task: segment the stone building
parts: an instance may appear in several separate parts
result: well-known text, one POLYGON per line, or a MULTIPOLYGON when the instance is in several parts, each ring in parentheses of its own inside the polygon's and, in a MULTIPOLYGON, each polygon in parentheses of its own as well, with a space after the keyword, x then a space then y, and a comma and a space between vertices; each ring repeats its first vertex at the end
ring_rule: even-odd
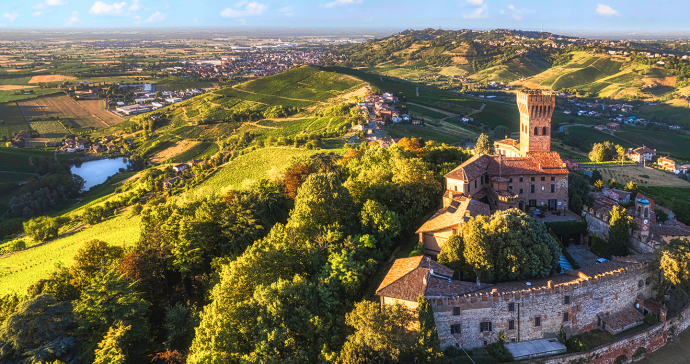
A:
POLYGON ((480 154, 474 156, 444 176, 446 180, 446 189, 443 208, 433 216, 417 231, 427 254, 436 255, 453 231, 459 232, 466 221, 471 217, 481 215, 489 215, 493 212, 513 208, 528 212, 537 208, 565 213, 568 205, 568 169, 558 153, 550 151, 551 118, 555 102, 555 96, 542 91, 518 92, 517 102, 520 112, 520 140, 506 139, 494 143, 495 155, 480 154))
POLYGON ((498 340, 498 333, 503 329, 507 342, 520 342, 547 338, 558 333, 562 326, 568 336, 599 328, 616 333, 641 323, 644 312, 660 312, 660 305, 652 300, 651 269, 651 253, 627 257, 615 257, 609 261, 541 279, 490 284, 456 281, 448 278, 448 272, 419 257, 403 259, 399 266, 408 266, 406 270, 392 269, 377 292, 383 304, 400 302, 416 308, 417 295, 423 295, 430 301, 434 314, 438 334, 443 348, 451 346, 469 348, 485 346, 498 340))

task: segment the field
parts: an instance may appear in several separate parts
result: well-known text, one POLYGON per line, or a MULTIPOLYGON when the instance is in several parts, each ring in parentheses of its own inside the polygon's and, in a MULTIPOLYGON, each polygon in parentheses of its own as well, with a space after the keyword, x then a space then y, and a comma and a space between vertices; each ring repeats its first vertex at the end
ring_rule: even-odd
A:
POLYGON ((613 135, 599 131, 593 128, 584 127, 580 126, 573 126, 566 129, 567 133, 580 138, 590 143, 601 143, 605 141, 609 141, 615 144, 618 144, 625 148, 641 146, 620 138, 616 136, 617 134, 613 135))
MULTIPOLYGON (((685 187, 690 187, 690 182, 676 177, 671 174, 650 167, 636 166, 623 166, 603 165, 596 168, 602 175, 606 182, 611 179, 615 179, 618 183, 627 184, 630 180, 636 183, 640 186, 662 186, 685 187)), ((587 166, 581 168, 593 171, 594 167, 587 166)))
POLYGON ((21 114, 20 110, 14 102, 0 104, 0 122, 0 138, 4 138, 11 139, 18 133, 21 131, 27 131, 29 128, 21 114))
POLYGON ((52 150, 32 149, 23 149, 0 147, 0 171, 4 171, 28 173, 34 173, 35 169, 29 162, 29 158, 33 156, 34 157, 53 158, 54 154, 52 150))
POLYGON ((73 80, 77 78, 72 76, 54 75, 41 75, 39 76, 34 76, 27 82, 30 84, 60 81, 73 80))
MULTIPOLYGON (((558 90, 566 88, 571 88, 580 85, 588 84, 602 78, 613 75, 619 72, 622 63, 606 58, 600 58, 591 64, 581 69, 560 76, 554 83, 550 85, 553 90, 558 90)), ((548 80, 541 84, 549 83, 548 80)))
POLYGON ((38 131, 41 137, 55 140, 63 138, 67 134, 69 134, 69 130, 68 130, 61 124, 56 120, 45 120, 43 121, 33 121, 29 122, 30 126, 35 130, 38 131))
POLYGON ((342 153, 342 150, 311 150, 280 148, 263 148, 241 156, 230 162, 203 183, 193 190, 187 193, 186 198, 192 200, 197 200, 210 195, 222 195, 227 191, 233 189, 243 189, 246 183, 261 179, 268 178, 271 170, 281 170, 286 167, 291 157, 302 156, 325 152, 331 152, 342 153))
POLYGON ((690 160, 690 135, 664 131, 666 132, 639 129, 635 129, 635 132, 623 131, 617 133, 620 137, 630 141, 639 146, 645 145, 660 152, 670 153, 673 156, 685 160, 690 160))
MULTIPOLYGON (((193 149, 201 143, 196 141, 188 140, 181 140, 181 141, 172 143, 169 147, 157 153, 150 159, 152 163, 161 163, 181 154, 191 149, 193 149)), ((198 152, 202 151, 209 145, 207 145, 198 152)), ((187 160, 183 161, 187 163, 187 160)))
MULTIPOLYGON (((62 92, 60 90, 47 88, 43 89, 33 87, 28 91, 32 92, 26 94, 22 93, 17 95, 15 95, 13 90, 5 89, 3 90, 0 86, 0 103, 5 102, 16 101, 34 98, 45 95, 62 92)), ((25 87, 23 86, 4 86, 7 87, 25 87)))
POLYGON ((72 263, 72 258, 78 249, 82 247, 85 242, 95 239, 103 240, 113 245, 125 247, 133 245, 139 239, 139 223, 140 217, 128 218, 126 214, 121 214, 97 225, 73 234, 0 260, 0 295, 11 293, 25 294, 28 287, 40 279, 45 278, 55 269, 55 265, 59 263, 69 267, 72 263))
POLYGON ((101 128, 111 126, 122 120, 100 107, 102 100, 76 101, 65 95, 54 95, 30 100, 26 100, 18 102, 23 115, 27 121, 34 117, 43 119, 51 117, 60 118, 65 118, 72 122, 76 127, 86 127, 101 128))

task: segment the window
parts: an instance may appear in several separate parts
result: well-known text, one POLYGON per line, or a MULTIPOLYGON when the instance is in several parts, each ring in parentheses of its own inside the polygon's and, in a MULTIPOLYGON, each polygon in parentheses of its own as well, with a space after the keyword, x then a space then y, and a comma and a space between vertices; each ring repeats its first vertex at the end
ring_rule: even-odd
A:
POLYGON ((548 129, 547 127, 543 127, 542 130, 542 135, 548 135, 548 129))
POLYGON ((643 280, 639 280, 638 285, 639 289, 640 288, 644 286, 644 282, 643 280))
POLYGON ((568 312, 564 312, 563 315, 563 322, 568 322, 569 320, 569 314, 568 312))
POLYGON ((524 181, 523 177, 520 177, 519 180, 519 182, 523 182, 524 181))
POLYGON ((535 200, 529 200, 529 206, 532 207, 536 207, 537 205, 537 201, 535 200))
POLYGON ((541 181, 545 181, 545 177, 542 176, 541 179, 541 181))
POLYGON ((535 181, 535 177, 531 177, 531 181, 535 181))
POLYGON ((508 330, 513 330, 515 329, 514 324, 514 320, 509 320, 508 325, 508 330))
POLYGON ((508 182, 511 183, 513 182, 513 179, 511 178, 510 177, 508 182))
POLYGON ((531 184, 533 185, 530 185, 530 191, 531 193, 535 193, 535 185, 531 184))
POLYGON ((461 325, 459 324, 452 324, 454 325, 450 325, 451 334, 460 334, 461 332, 461 325))
POLYGON ((508 306, 508 311, 510 312, 514 312, 514 303, 509 303, 508 306))
POLYGON ((551 193, 555 193, 555 184, 551 184, 551 193))
POLYGON ((523 189, 519 189, 519 193, 522 194, 523 194, 523 189))
POLYGON ((513 190, 513 186, 512 185, 508 185, 508 189, 512 191, 513 190))
POLYGON ((651 282, 651 278, 649 277, 647 277, 645 283, 647 285, 649 285, 651 282))
POLYGON ((458 231, 457 229, 452 229, 452 235, 457 235, 458 231))
POLYGON ((454 307, 453 310, 453 315, 457 316, 461 314, 461 312, 460 307, 454 307))
POLYGON ((455 184, 454 189, 457 193, 458 189, 458 186, 456 185, 455 184))
POLYGON ((570 296, 564 296, 564 304, 570 304, 570 296))
POLYGON ((477 188, 477 180, 474 180, 474 187, 477 188))
POLYGON ((534 127, 534 135, 536 135, 534 136, 539 135, 539 129, 538 127, 534 127))
POLYGON ((492 323, 490 322, 481 322, 480 325, 480 332, 491 332, 492 330, 492 323))
POLYGON ((536 327, 540 327, 541 325, 541 321, 539 316, 537 316, 536 318, 535 316, 534 326, 536 327))
POLYGON ((555 181, 555 177, 552 176, 551 179, 551 181, 555 181))

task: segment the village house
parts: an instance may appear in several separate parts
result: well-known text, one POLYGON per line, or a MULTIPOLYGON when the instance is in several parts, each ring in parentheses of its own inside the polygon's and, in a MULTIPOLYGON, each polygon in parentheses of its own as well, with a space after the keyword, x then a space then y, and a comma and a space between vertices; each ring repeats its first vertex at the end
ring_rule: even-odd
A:
POLYGON ((185 163, 182 163, 175 165, 172 167, 175 172, 180 173, 189 168, 189 165, 185 163))
POLYGON ((599 131, 603 131, 608 129, 606 125, 596 125, 594 128, 599 131))
POLYGON ((651 161, 656 154, 656 150, 653 150, 643 145, 644 146, 635 149, 629 148, 625 156, 631 160, 635 161, 639 163, 642 163, 646 161, 651 161))
POLYGON ((609 130, 614 131, 620 131, 620 124, 613 122, 609 122, 611 123, 607 123, 606 126, 609 130))
POLYGON ((567 158, 564 162, 565 162, 567 168, 572 171, 575 170, 579 170, 579 162, 576 160, 571 158, 567 158))
POLYGON ((176 175, 176 177, 171 177, 167 178, 163 181, 163 185, 165 190, 172 188, 176 183, 184 179, 176 175))

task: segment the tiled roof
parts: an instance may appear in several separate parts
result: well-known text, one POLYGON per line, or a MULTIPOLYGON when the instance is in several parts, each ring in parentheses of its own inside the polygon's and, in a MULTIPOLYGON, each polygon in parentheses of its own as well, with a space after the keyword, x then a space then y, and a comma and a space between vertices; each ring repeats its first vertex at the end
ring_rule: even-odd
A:
POLYGON ((690 228, 684 227, 677 225, 662 225, 650 224, 650 233, 657 236, 690 236, 690 228))
POLYGON ((507 145, 514 146, 518 145, 519 141, 515 139, 509 138, 506 139, 497 141, 495 143, 503 144, 507 145))
POLYGON ((426 296, 457 296, 462 295, 476 291, 480 288, 485 288, 493 285, 489 284, 483 284, 480 286, 476 286, 477 283, 444 279, 434 276, 429 277, 427 287, 425 293, 426 296))
POLYGON ((653 150, 645 146, 634 149, 633 152, 634 152, 641 155, 642 154, 656 154, 656 151, 653 150))
POLYGON ((647 310, 656 315, 660 315, 661 304, 655 300, 650 298, 644 300, 643 305, 647 310))
POLYGON ((558 153, 554 152, 530 152, 527 157, 501 157, 500 163, 498 157, 483 154, 474 156, 452 171, 445 175, 446 178, 461 180, 468 182, 477 178, 486 173, 491 176, 529 175, 532 174, 567 174, 569 173, 558 153))
POLYGON ((448 277, 452 277, 454 271, 432 260, 426 256, 419 256, 417 257, 397 259, 376 291, 376 295, 396 298, 411 301, 416 301, 418 296, 425 294, 427 284, 423 281, 433 269, 433 274, 448 277))
POLYGON ((605 316, 602 320, 615 331, 622 329, 628 326, 637 322, 641 322, 644 318, 643 314, 633 307, 629 307, 615 313, 605 316))
POLYGON ((471 217, 480 216, 490 216, 490 209, 488 205, 482 202, 476 200, 458 196, 446 207, 439 210, 417 230, 417 234, 425 232, 435 231, 463 223, 471 217), (465 214, 469 210, 469 217, 465 214))

